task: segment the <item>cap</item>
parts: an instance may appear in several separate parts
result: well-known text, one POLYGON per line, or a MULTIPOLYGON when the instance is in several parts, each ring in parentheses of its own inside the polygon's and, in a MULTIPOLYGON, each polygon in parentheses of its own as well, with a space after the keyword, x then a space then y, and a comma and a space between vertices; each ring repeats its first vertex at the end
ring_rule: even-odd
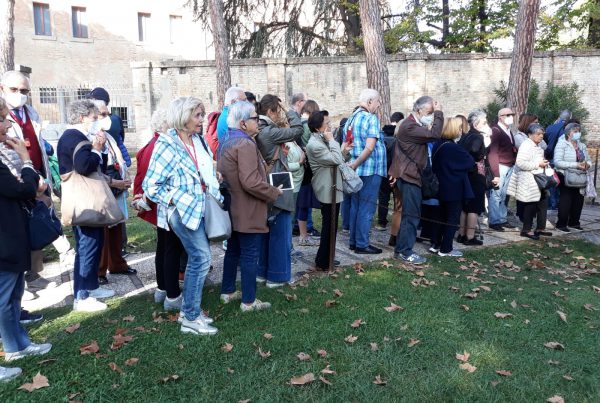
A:
POLYGON ((99 87, 95 88, 88 94, 88 98, 97 100, 101 100, 105 102, 107 106, 108 105, 110 101, 109 93, 104 89, 104 88, 99 87))

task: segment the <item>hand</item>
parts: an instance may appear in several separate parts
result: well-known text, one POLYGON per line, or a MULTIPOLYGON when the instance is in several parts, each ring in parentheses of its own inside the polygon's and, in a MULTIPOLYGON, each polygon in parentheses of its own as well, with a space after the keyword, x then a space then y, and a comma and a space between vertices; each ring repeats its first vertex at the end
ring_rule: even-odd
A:
POLYGON ((343 142, 342 144, 341 151, 344 156, 346 156, 354 146, 354 144, 352 143, 343 142))
POLYGON ((347 164, 351 169, 356 170, 357 166, 355 163, 355 161, 347 164))
POLYGON ((492 183, 494 186, 498 186, 500 182, 500 178, 498 177, 494 177, 492 181, 492 183))
POLYGON ((282 195, 283 194, 283 190, 282 189, 283 185, 280 185, 276 188, 278 192, 278 195, 282 195))
POLYGON ((45 192, 48 187, 48 185, 44 180, 43 178, 40 178, 38 183, 37 194, 41 194, 45 192))
POLYGON ((539 165, 540 168, 546 168, 549 164, 550 163, 546 160, 544 160, 540 162, 539 165))
POLYGON ((333 132, 332 134, 331 130, 327 130, 322 134, 324 135, 324 139, 328 142, 333 140, 333 132))
POLYGON ((442 104, 438 101, 434 101, 433 103, 433 107, 434 111, 442 111, 442 104))
POLYGON ((102 151, 107 140, 106 139, 106 134, 102 131, 101 131, 96 134, 92 143, 93 150, 94 149, 98 151, 102 151))
POLYGON ((583 170, 587 170, 587 162, 583 161, 578 164, 578 169, 583 170))
POLYGON ((389 176, 388 181, 389 179, 390 186, 393 187, 397 181, 397 178, 392 177, 394 176, 389 176))
POLYGON ((118 189, 122 189, 124 190, 128 188, 131 184, 131 180, 113 180, 109 187, 112 187, 118 189))
POLYGON ((221 184, 223 182, 223 178, 222 174, 218 171, 216 173, 216 178, 219 184, 221 184))
POLYGON ((30 158, 25 142, 17 138, 15 138, 7 137, 6 142, 7 146, 13 150, 18 154, 22 161, 29 160, 30 160, 30 158))

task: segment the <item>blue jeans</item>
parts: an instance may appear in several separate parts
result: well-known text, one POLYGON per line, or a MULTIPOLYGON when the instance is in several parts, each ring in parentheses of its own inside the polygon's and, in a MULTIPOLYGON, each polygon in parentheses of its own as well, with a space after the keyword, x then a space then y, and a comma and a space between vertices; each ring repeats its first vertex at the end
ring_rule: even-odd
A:
POLYGON ((349 230, 350 226, 350 217, 351 199, 351 195, 345 194, 343 196, 343 201, 341 204, 342 227, 342 229, 349 230))
POLYGON ((507 222, 507 215, 506 194, 509 180, 513 170, 513 167, 509 167, 501 164, 499 166, 499 175, 500 181, 498 185, 498 189, 492 189, 488 191, 488 224, 493 225, 502 224, 507 222))
POLYGON ((359 248, 365 248, 369 246, 369 233, 373 216, 377 207, 377 200, 382 177, 378 175, 360 176, 363 182, 363 186, 360 191, 351 195, 351 199, 349 227, 350 231, 349 245, 359 248))
POLYGON ((28 347, 31 343, 25 330, 20 323, 21 303, 25 285, 24 272, 19 273, 15 272, 0 271, 0 337, 2 337, 2 341, 4 352, 9 353, 20 351, 28 347))
POLYGON ((256 278, 258 267, 259 253, 264 235, 261 233, 244 233, 233 231, 231 238, 228 241, 227 249, 224 257, 221 293, 228 294, 235 292, 236 288, 235 284, 237 273, 237 268, 239 263, 241 278, 242 302, 249 304, 254 302, 256 298, 256 278))
POLYGON ((292 246, 292 232, 290 216, 290 212, 281 210, 269 224, 269 233, 262 235, 262 240, 259 261, 258 276, 265 278, 269 281, 274 282, 289 282, 291 279, 291 257, 290 253, 292 246))
POLYGON ((402 215, 400 227, 397 237, 395 249, 395 254, 401 254, 406 257, 410 256, 413 252, 413 247, 416 241, 416 236, 420 220, 422 197, 421 188, 414 184, 410 183, 398 178, 396 183, 402 198, 402 215))
POLYGON ((208 273, 211 261, 211 255, 209 242, 204 227, 204 220, 203 218, 197 230, 192 230, 186 227, 181 221, 179 213, 175 210, 169 219, 169 223, 171 228, 180 239, 188 256, 186 271, 184 280, 182 310, 186 319, 190 321, 196 320, 200 314, 200 308, 202 296, 202 291, 205 279, 208 273))
POLYGON ((86 299, 89 295, 89 291, 99 288, 98 277, 98 271, 104 238, 104 227, 96 227, 74 226, 73 228, 76 244, 76 251, 74 265, 74 295, 76 299, 86 299))

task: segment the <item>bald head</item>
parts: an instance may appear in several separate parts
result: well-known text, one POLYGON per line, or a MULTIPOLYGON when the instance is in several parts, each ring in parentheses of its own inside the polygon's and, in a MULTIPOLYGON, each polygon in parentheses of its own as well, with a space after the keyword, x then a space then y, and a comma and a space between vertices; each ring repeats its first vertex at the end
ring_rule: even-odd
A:
POLYGON ((514 112, 509 108, 503 108, 499 110, 498 115, 498 120, 499 124, 502 124, 506 129, 514 123, 514 112))

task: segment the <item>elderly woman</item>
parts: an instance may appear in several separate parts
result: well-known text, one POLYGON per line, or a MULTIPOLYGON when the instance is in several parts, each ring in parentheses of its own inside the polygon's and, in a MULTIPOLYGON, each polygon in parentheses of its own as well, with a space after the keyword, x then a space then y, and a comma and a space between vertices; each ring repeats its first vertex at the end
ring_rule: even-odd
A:
POLYGON ((138 217, 156 227, 156 241, 155 268, 157 287, 154 294, 155 303, 163 304, 164 310, 179 309, 171 302, 176 301, 181 294, 178 278, 180 257, 184 252, 183 246, 175 233, 157 226, 157 209, 162 208, 147 198, 142 188, 142 183, 146 175, 152 154, 156 143, 159 137, 166 134, 168 129, 166 109, 158 109, 153 114, 151 120, 151 127, 154 134, 151 140, 139 150, 136 156, 137 168, 134 184, 134 198, 131 205, 138 211, 138 217))
POLYGON ((461 257, 464 253, 453 249, 453 243, 455 232, 459 226, 461 213, 464 202, 473 199, 474 196, 468 174, 475 169, 475 161, 463 147, 454 142, 461 135, 463 122, 459 117, 445 119, 442 131, 442 139, 435 144, 432 150, 432 169, 439 179, 439 191, 438 198, 440 205, 441 221, 445 223, 440 227, 440 232, 432 238, 432 247, 431 252, 437 252, 440 257, 461 257))
MULTIPOLYGON (((24 141, 7 137, 7 131, 11 126, 11 122, 6 118, 9 112, 4 100, 0 98, 0 184, 0 221, 2 225, 0 229, 0 276, 0 335, 2 339, 5 361, 9 362, 31 355, 39 355, 47 353, 51 348, 51 344, 38 344, 32 343, 20 322, 21 302, 25 285, 25 272, 31 269, 31 251, 29 246, 28 221, 27 216, 20 204, 25 201, 35 199, 37 192, 46 190, 45 182, 40 186, 40 177, 35 171, 24 141)), ((17 376, 22 372, 20 368, 6 368, 0 366, 0 381, 7 381, 17 376)))
POLYGON ((580 218, 583 206, 586 183, 576 187, 574 185, 566 182, 565 177, 569 172, 582 175, 591 167, 591 161, 587 151, 586 145, 581 141, 581 128, 579 124, 575 123, 568 123, 565 128, 565 134, 558 141, 554 153, 554 164, 561 177, 561 182, 559 186, 560 194, 558 206, 558 219, 556 223, 556 228, 564 232, 570 232, 569 227, 578 230, 582 230, 580 223, 580 218))
MULTIPOLYGON (((68 108, 68 122, 71 126, 61 135, 57 148, 57 154, 59 162, 59 170, 62 176, 74 170, 81 175, 87 176, 99 170, 105 170, 107 157, 106 150, 106 135, 100 128, 98 122, 98 109, 91 100, 79 100, 71 103, 68 108), (82 143, 75 154, 76 148, 82 143)), ((103 310, 108 307, 97 299, 110 297, 114 295, 114 291, 99 286, 97 275, 104 238, 104 229, 101 227, 73 226, 76 244, 76 252, 74 266, 74 310, 90 312, 103 310)), ((125 182, 114 180, 110 186, 125 188, 128 186, 125 182)))
POLYGON ((335 249, 331 251, 331 244, 335 245, 339 207, 343 199, 341 171, 335 168, 344 163, 344 158, 339 144, 334 138, 329 125, 329 115, 327 111, 319 111, 311 114, 308 120, 308 126, 313 134, 309 141, 306 149, 310 165, 313 173, 312 184, 315 195, 321 204, 322 224, 322 230, 319 248, 315 260, 315 265, 318 270, 326 271, 330 270, 329 259, 331 253, 335 253, 335 249), (333 170, 336 170, 336 178, 334 184, 332 176, 333 170), (333 198, 333 188, 335 188, 335 202, 332 206, 333 198), (331 240, 332 234, 335 239, 331 240))
POLYGON ((270 303, 256 299, 256 280, 259 255, 264 234, 268 233, 267 218, 267 204, 274 202, 283 192, 267 182, 265 163, 258 151, 255 139, 258 133, 258 116, 253 105, 245 100, 230 106, 228 117, 229 136, 225 142, 221 144, 217 170, 222 173, 224 181, 228 184, 231 197, 231 213, 233 232, 228 242, 224 260, 222 285, 220 299, 224 304, 241 298, 240 308, 242 312, 262 310, 270 308, 270 303), (239 264, 241 275, 241 295, 236 289, 235 283, 239 264))
POLYGON ((204 217, 205 213, 205 201, 208 192, 221 201, 217 176, 213 163, 212 154, 202 137, 202 126, 205 110, 201 101, 193 97, 180 97, 171 102, 168 109, 167 119, 170 129, 156 141, 142 187, 147 198, 158 204, 157 226, 167 231, 172 231, 179 237, 188 256, 183 292, 175 301, 169 301, 170 305, 181 304, 180 322, 182 332, 202 335, 217 334, 217 328, 210 326, 212 319, 205 316, 201 309, 202 289, 210 266, 211 258, 210 246, 205 229, 204 217))
MULTIPOLYGON (((259 266, 258 281, 266 281, 267 287, 273 288, 281 286, 291 281, 291 256, 292 242, 291 213, 294 209, 294 199, 292 190, 284 190, 275 202, 269 205, 268 221, 269 233, 264 236, 259 266)), ((303 128, 300 117, 293 109, 286 113, 285 108, 280 99, 276 95, 267 94, 261 98, 259 105, 259 133, 256 139, 259 151, 273 172, 287 172, 287 158, 282 148, 285 143, 291 141, 297 141, 302 136, 303 128)))
POLYGON ((540 190, 535 179, 534 174, 543 173, 545 168, 550 164, 544 157, 544 152, 539 145, 543 141, 544 129, 541 125, 533 123, 527 129, 528 139, 522 143, 517 154, 516 163, 516 167, 510 180, 508 186, 507 194, 515 197, 517 201, 521 202, 523 206, 523 226, 521 232, 521 236, 535 240, 539 239, 541 235, 551 237, 552 233, 545 231, 548 198, 545 190, 540 190), (537 226, 535 232, 532 231, 533 217, 537 215, 537 226))

